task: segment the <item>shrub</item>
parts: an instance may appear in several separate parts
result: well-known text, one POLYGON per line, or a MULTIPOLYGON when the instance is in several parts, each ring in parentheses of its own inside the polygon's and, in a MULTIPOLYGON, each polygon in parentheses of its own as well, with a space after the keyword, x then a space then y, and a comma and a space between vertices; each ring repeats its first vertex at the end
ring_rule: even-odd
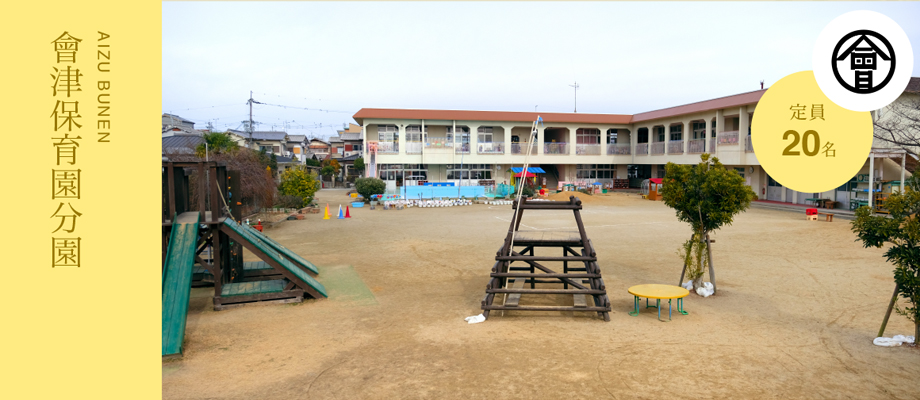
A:
POLYGON ((309 171, 305 168, 300 166, 285 170, 281 175, 281 183, 279 186, 279 193, 284 196, 295 196, 301 199, 299 207, 305 206, 312 202, 315 192, 320 189, 320 184, 316 177, 315 173, 309 171))
POLYGON ((278 201, 278 206, 285 208, 299 208, 303 207, 306 203, 304 202, 302 197, 293 195, 280 195, 278 201))
POLYGON ((371 178, 360 178, 356 180, 355 188, 360 195, 364 197, 365 201, 369 201, 373 195, 380 195, 385 193, 386 184, 382 179, 370 177, 371 178))

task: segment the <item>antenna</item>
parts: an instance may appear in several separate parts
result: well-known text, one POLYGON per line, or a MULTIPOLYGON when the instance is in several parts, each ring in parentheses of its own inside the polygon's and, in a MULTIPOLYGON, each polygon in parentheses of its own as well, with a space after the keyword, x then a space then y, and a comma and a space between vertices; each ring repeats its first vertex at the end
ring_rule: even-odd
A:
POLYGON ((574 88, 575 92, 575 107, 574 112, 577 113, 577 90, 580 86, 577 84, 577 80, 573 85, 569 85, 569 86, 574 88))

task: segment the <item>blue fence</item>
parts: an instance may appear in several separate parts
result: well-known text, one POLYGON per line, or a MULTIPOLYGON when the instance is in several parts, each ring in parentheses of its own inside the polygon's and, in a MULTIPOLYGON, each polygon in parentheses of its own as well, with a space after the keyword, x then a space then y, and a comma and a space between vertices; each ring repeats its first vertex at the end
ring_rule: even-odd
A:
POLYGON ((485 186, 462 186, 458 187, 428 186, 404 186, 399 188, 405 199, 427 199, 443 197, 448 198, 456 198, 460 196, 468 198, 485 196, 485 186))

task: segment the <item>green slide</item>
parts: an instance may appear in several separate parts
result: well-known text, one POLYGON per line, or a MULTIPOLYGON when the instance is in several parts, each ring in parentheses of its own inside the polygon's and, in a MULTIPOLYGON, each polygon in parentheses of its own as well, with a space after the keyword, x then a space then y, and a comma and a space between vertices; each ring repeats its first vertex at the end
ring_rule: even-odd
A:
POLYGON ((302 266, 315 275, 319 274, 318 268, 313 264, 296 253, 288 249, 276 241, 272 239, 248 225, 240 225, 243 227, 254 237, 256 237, 286 258, 302 266))
POLYGON ((185 331, 192 278, 194 260, 198 238, 198 227, 201 215, 197 212, 186 212, 175 218, 170 236, 167 252, 166 268, 163 276, 162 289, 162 356, 181 354, 185 331))
POLYGON ((310 275, 283 256, 259 237, 257 233, 252 233, 246 228, 235 222, 228 217, 224 222, 225 226, 265 254, 320 295, 324 297, 328 297, 324 286, 314 279, 310 275))

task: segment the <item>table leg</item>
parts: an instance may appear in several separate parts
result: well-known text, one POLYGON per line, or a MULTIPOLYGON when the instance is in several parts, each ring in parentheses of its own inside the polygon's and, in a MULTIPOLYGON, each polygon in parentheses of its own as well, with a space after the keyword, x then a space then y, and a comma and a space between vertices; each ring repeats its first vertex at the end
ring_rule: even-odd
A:
POLYGON ((688 311, 687 313, 683 308, 683 298, 679 298, 677 304, 678 312, 682 314, 683 315, 688 315, 688 311))
POLYGON ((629 312, 629 315, 634 316, 638 316, 639 310, 639 298, 638 296, 634 296, 634 303, 635 309, 633 312, 629 312))
POLYGON ((660 307, 660 299, 656 299, 656 308, 658 308, 658 318, 660 321, 660 310, 661 312, 660 307))
POLYGON ((668 302, 669 304, 669 322, 672 318, 672 314, 671 305, 672 301, 670 298, 668 302))

